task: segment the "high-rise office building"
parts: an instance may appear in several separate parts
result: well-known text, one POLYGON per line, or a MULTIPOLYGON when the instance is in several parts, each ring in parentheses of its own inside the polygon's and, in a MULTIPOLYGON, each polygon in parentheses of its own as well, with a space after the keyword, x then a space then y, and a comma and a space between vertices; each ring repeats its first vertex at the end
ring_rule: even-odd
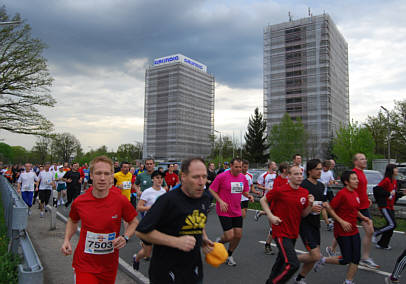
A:
POLYGON ((285 113, 289 114, 291 118, 296 119, 301 118, 309 135, 308 146, 308 157, 314 157, 325 158, 327 147, 341 123, 346 125, 349 121, 349 87, 348 64, 348 45, 329 15, 325 14, 268 26, 264 29, 264 115, 267 122, 268 129, 279 122, 285 113))
POLYGON ((143 158, 152 157, 158 160, 180 161, 185 158, 193 156, 207 157, 210 153, 211 147, 211 137, 214 133, 214 99, 215 81, 214 76, 207 72, 207 67, 197 61, 179 54, 154 59, 153 65, 146 70, 145 102, 144 113, 144 141, 143 158))

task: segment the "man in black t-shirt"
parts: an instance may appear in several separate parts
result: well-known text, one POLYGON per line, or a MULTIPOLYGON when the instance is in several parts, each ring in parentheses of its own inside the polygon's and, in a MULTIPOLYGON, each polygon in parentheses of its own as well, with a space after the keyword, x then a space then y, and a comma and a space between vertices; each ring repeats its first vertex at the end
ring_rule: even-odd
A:
POLYGON ((78 196, 80 195, 82 179, 78 170, 79 169, 79 165, 78 163, 74 163, 71 170, 67 172, 66 173, 63 178, 63 179, 67 184, 67 202, 65 205, 67 208, 73 200, 78 196))
POLYGON ((301 270, 296 279, 296 283, 302 283, 305 277, 312 269, 315 263, 321 259, 322 257, 320 249, 320 213, 323 207, 322 204, 325 200, 324 194, 324 185, 317 180, 321 177, 322 165, 320 159, 312 159, 307 162, 306 167, 306 174, 307 178, 302 182, 301 187, 307 189, 309 193, 314 196, 314 200, 312 210, 310 214, 303 218, 302 218, 300 226, 300 236, 308 253, 297 255, 300 262, 304 263, 301 270))
POLYGON ((207 180, 207 171, 203 160, 199 158, 193 158, 183 162, 181 171, 182 181, 181 187, 173 190, 159 197, 149 211, 141 221, 136 230, 136 235, 144 241, 154 244, 152 256, 149 271, 150 284, 156 284, 167 283, 186 284, 201 283, 203 278, 203 270, 200 249, 202 246, 204 254, 212 251, 213 243, 208 238, 205 231, 205 226, 207 218, 207 210, 209 206, 209 198, 204 194, 204 187, 207 180))

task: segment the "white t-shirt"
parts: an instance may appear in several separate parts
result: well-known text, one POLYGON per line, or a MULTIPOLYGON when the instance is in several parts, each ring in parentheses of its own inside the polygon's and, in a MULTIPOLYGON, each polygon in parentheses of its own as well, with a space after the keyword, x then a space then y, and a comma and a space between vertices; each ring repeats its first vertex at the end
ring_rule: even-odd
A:
POLYGON ((38 179, 37 175, 32 171, 28 172, 22 172, 20 175, 18 179, 18 183, 21 183, 21 191, 34 191, 34 189, 35 183, 38 179))
POLYGON ((273 184, 276 177, 277 176, 276 173, 270 173, 267 171, 258 177, 257 182, 259 184, 263 186, 265 186, 265 188, 271 189, 273 188, 273 184))
POLYGON ((162 186, 160 190, 155 190, 154 188, 150 187, 142 192, 140 199, 145 201, 144 207, 145 206, 152 206, 155 202, 158 197, 166 193, 166 191, 162 186))
POLYGON ((59 170, 57 171, 56 171, 54 176, 57 184, 59 185, 60 184, 65 184, 66 186, 66 182, 62 181, 63 180, 59 180, 57 179, 63 178, 66 172, 64 171, 60 172, 59 170))
POLYGON ((55 179, 53 173, 49 171, 48 172, 44 170, 43 172, 42 170, 38 176, 39 180, 40 178, 39 190, 51 190, 52 188, 52 183, 55 179))
POLYGON ((334 181, 333 173, 329 170, 330 171, 324 171, 322 170, 320 179, 317 179, 322 183, 323 183, 325 188, 324 193, 324 195, 327 195, 327 188, 329 184, 330 181, 334 181))
MULTIPOLYGON (((245 175, 246 178, 248 182, 250 190, 251 190, 251 187, 253 183, 253 178, 252 174, 251 174, 247 172, 245 175)), ((241 201, 246 201, 250 199, 248 198, 243 195, 241 197, 241 201)))

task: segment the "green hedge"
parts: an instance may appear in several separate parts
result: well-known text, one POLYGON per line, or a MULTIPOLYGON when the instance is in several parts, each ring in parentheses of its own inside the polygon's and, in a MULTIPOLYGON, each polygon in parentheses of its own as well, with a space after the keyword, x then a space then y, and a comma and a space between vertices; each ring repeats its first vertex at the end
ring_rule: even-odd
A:
POLYGON ((9 240, 7 237, 7 228, 5 224, 4 211, 1 200, 0 198, 0 283, 18 283, 18 274, 17 267, 20 262, 19 257, 12 254, 8 252, 8 248, 9 240))

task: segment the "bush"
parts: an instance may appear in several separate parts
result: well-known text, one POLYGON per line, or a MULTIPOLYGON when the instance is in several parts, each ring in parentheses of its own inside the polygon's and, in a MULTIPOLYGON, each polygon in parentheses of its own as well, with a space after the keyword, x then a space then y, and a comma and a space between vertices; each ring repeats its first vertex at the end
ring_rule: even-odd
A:
POLYGON ((18 283, 18 274, 17 267, 20 262, 19 257, 8 252, 8 248, 9 240, 7 237, 7 228, 5 224, 4 211, 1 200, 0 198, 0 283, 18 283))

